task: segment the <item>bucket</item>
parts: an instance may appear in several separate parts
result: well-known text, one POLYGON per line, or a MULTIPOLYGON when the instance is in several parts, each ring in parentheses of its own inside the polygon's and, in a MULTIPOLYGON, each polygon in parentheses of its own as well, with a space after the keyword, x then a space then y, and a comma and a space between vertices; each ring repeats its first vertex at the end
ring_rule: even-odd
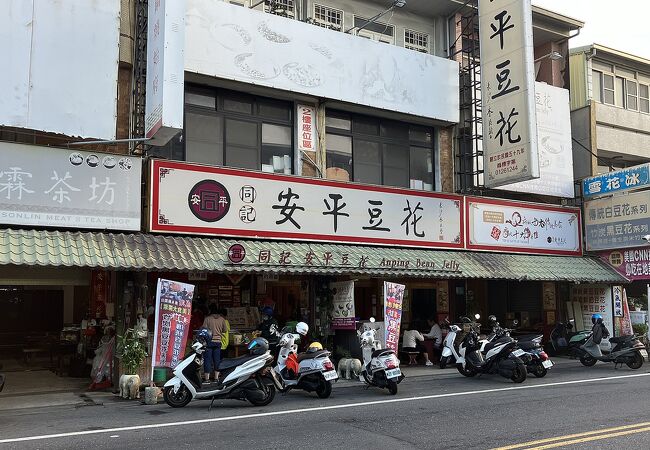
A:
POLYGON ((153 382, 156 383, 165 383, 167 380, 167 369, 162 367, 157 367, 159 368, 154 368, 153 373, 153 382))

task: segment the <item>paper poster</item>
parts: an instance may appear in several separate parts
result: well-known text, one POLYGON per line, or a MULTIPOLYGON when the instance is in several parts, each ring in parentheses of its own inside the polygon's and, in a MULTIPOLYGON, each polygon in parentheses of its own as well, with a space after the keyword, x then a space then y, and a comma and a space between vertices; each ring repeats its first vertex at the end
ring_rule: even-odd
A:
POLYGON ((156 295, 156 307, 152 367, 167 367, 174 368, 180 361, 183 356, 188 336, 192 307, 192 301, 194 293, 194 285, 162 279, 158 279, 156 295))
POLYGON ((403 298, 405 290, 405 285, 389 282, 384 282, 384 311, 385 333, 385 348, 389 348, 397 352, 400 332, 403 298))
POLYGON ((449 302, 448 281, 438 281, 437 286, 436 305, 438 313, 449 313, 449 302))
POLYGON ((634 333, 632 325, 626 291, 624 288, 622 291, 622 295, 623 315, 620 319, 620 334, 624 336, 634 335, 634 333))
POLYGON ((549 311, 556 310, 556 303, 555 282, 542 282, 543 296, 543 311, 549 311))
POLYGON ((251 330, 256 328, 260 324, 261 320, 258 308, 256 307, 232 307, 227 309, 228 316, 227 317, 232 329, 243 330, 251 330))
POLYGON ((354 292, 354 281, 330 282, 330 288, 333 292, 332 329, 344 329, 355 330, 355 315, 354 292))

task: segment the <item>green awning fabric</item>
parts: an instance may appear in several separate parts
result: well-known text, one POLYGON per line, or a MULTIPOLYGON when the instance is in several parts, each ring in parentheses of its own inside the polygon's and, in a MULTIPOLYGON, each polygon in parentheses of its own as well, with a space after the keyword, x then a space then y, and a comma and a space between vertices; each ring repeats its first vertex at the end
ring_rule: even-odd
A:
POLYGON ((116 270, 184 271, 238 273, 250 272, 257 273, 326 274, 334 275, 355 274, 381 277, 394 276, 433 278, 536 280, 582 282, 626 283, 627 279, 596 258, 436 250, 295 242, 187 237, 138 233, 133 234, 0 229, 0 265, 57 266, 70 266, 100 268, 116 270))

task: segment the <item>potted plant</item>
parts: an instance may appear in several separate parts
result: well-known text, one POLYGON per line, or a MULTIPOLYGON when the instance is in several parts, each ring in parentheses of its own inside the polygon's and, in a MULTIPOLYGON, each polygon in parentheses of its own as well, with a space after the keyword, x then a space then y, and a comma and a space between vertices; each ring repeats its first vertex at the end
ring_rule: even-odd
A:
POLYGON ((124 335, 120 336, 118 342, 118 353, 124 374, 120 376, 120 396, 124 398, 140 398, 139 390, 140 386, 140 378, 138 373, 147 355, 146 347, 142 339, 139 338, 135 329, 130 328, 125 331, 124 335))

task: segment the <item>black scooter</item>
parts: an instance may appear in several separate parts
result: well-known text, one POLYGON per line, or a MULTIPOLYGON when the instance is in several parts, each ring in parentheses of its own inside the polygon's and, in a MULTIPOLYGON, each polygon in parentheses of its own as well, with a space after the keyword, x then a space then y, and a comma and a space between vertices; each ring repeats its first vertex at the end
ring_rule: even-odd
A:
MULTIPOLYGON (((523 351, 527 354, 519 357, 525 363, 527 372, 538 378, 544 377, 550 368, 554 365, 542 347, 541 342, 543 335, 533 335, 516 336, 517 348, 523 351)), ((492 332, 486 340, 491 341, 505 337, 510 338, 510 332, 513 330, 502 328, 497 321, 492 332)))

